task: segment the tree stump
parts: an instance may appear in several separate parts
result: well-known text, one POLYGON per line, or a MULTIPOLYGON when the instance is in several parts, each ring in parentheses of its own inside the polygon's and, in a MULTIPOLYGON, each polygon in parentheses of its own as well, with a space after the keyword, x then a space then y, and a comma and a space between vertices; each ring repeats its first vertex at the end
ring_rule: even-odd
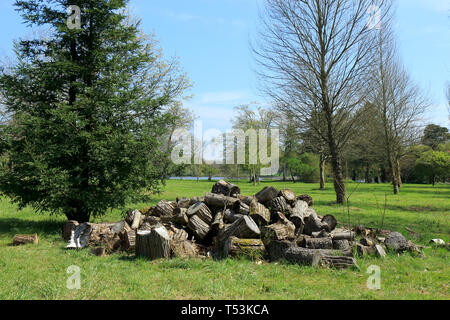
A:
POLYGON ((240 188, 236 185, 227 182, 223 180, 219 180, 212 188, 211 194, 212 193, 217 194, 221 194, 227 196, 233 197, 237 197, 240 193, 240 188))
POLYGON ((277 197, 279 193, 279 191, 273 187, 264 187, 263 189, 256 194, 255 195, 255 196, 259 203, 265 204, 277 197))
POLYGON ((38 244, 39 242, 38 235, 36 234, 32 234, 34 235, 15 235, 13 238, 13 245, 16 246, 30 244, 38 244))
POLYGON ((165 227, 160 226, 149 231, 138 231, 136 235, 136 256, 145 257, 150 260, 170 258, 171 247, 170 243, 171 243, 170 237, 165 227))

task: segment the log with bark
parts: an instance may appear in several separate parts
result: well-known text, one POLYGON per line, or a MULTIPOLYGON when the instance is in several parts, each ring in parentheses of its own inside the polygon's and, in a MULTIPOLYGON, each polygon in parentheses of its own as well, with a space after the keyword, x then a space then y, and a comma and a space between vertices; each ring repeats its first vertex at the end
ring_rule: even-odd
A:
POLYGON ((285 258, 285 254, 288 249, 297 246, 293 242, 285 240, 277 241, 279 240, 272 240, 272 241, 264 243, 266 251, 269 257, 270 261, 274 262, 285 258))
POLYGON ((236 198, 230 197, 220 194, 208 193, 205 196, 205 202, 208 206, 223 209, 228 208, 232 208, 232 207, 236 201, 240 201, 236 198))
POLYGON ((263 189, 256 194, 255 195, 255 196, 259 203, 265 204, 277 197, 279 193, 279 191, 273 187, 264 187, 263 189))
POLYGON ((225 223, 231 224, 235 222, 243 217, 243 215, 239 214, 235 214, 232 210, 228 209, 226 209, 223 214, 224 214, 223 219, 225 223))
POLYGON ((249 215, 250 211, 250 209, 249 205, 245 204, 245 203, 238 200, 238 201, 235 202, 232 207, 232 211, 236 213, 237 214, 245 215, 249 215))
POLYGON ((250 210, 250 217, 256 222, 258 226, 264 226, 269 224, 271 216, 269 209, 268 209, 262 204, 258 202, 254 201, 251 203, 250 210))
POLYGON ((174 211, 173 223, 183 226, 187 226, 189 220, 187 214, 188 209, 186 208, 176 208, 174 211))
POLYGON ((313 201, 312 197, 306 194, 302 195, 301 195, 297 197, 297 200, 305 201, 308 205, 310 207, 314 206, 313 205, 313 201))
POLYGON ((188 224, 188 228, 194 235, 194 236, 200 240, 203 240, 207 235, 210 231, 210 225, 209 225, 197 215, 193 215, 189 220, 188 224))
POLYGON ((273 199, 267 204, 267 205, 273 215, 279 212, 283 213, 285 215, 289 216, 292 212, 292 208, 289 206, 284 197, 277 197, 273 199))
POLYGON ((304 229, 304 218, 306 214, 308 209, 308 205, 305 201, 299 200, 298 200, 292 210, 292 212, 289 218, 290 221, 293 222, 296 227, 298 233, 302 233, 304 229))
POLYGON ((326 226, 327 231, 330 232, 334 230, 336 228, 337 224, 337 219, 332 215, 326 215, 322 218, 321 222, 325 224, 326 226))
POLYGON ((279 240, 295 239, 295 225, 285 217, 282 213, 278 213, 278 222, 274 224, 267 226, 262 226, 261 231, 263 240, 266 241, 276 240, 281 241, 279 240))
POLYGON ((264 246, 263 242, 259 239, 240 239, 236 237, 232 236, 234 237, 231 237, 230 252, 231 255, 252 255, 258 253, 262 253, 263 249, 264 251, 264 246))
POLYGON ((135 251, 136 235, 136 230, 128 230, 130 231, 123 230, 119 235, 121 242, 123 251, 131 252, 135 251))
POLYGON ((305 227, 304 225, 303 233, 310 235, 315 232, 319 232, 322 230, 327 228, 328 226, 319 219, 314 209, 310 208, 309 207, 306 211, 304 219, 305 227))
POLYGON ((154 211, 154 215, 158 217, 172 217, 174 212, 175 207, 172 203, 165 200, 161 200, 156 206, 154 211))
POLYGON ((305 241, 305 247, 311 249, 333 249, 333 242, 331 238, 307 238, 305 241))
POLYGON ((36 234, 32 234, 34 235, 15 235, 13 238, 13 243, 11 243, 15 246, 30 244, 38 244, 39 242, 38 235, 36 234))
POLYGON ((138 231, 136 235, 136 256, 148 258, 149 260, 162 259, 169 258, 171 251, 171 242, 169 234, 165 227, 161 226, 153 229, 149 231, 138 231))
POLYGON ((72 231, 76 231, 75 230, 79 225, 80 224, 76 221, 71 220, 71 221, 66 222, 62 227, 62 236, 63 240, 67 242, 68 241, 70 240, 72 233, 72 231))
POLYGON ((140 225, 142 214, 139 210, 129 210, 125 219, 125 222, 134 230, 138 229, 140 225))
POLYGON ((344 240, 353 241, 355 236, 355 233, 350 231, 346 232, 341 232, 331 233, 331 236, 333 240, 344 240))
POLYGON ((341 256, 325 255, 320 255, 319 262, 322 265, 340 269, 343 268, 351 268, 355 269, 360 270, 360 268, 357 263, 355 259, 352 257, 341 256))
POLYGON ((296 195, 292 190, 288 189, 284 189, 279 192, 279 196, 280 196, 284 197, 287 203, 291 205, 294 205, 296 201, 296 195))
POLYGON ((216 235, 217 235, 219 231, 223 229, 225 226, 224 218, 224 214, 223 210, 218 210, 215 215, 213 221, 211 225, 211 229, 215 236, 216 235))
POLYGON ((171 253, 172 257, 185 258, 192 258, 197 257, 199 253, 199 249, 197 245, 193 242, 188 240, 181 241, 175 240, 176 241, 171 241, 171 253))
POLYGON ((221 194, 227 196, 233 197, 237 197, 240 193, 240 188, 236 185, 227 182, 223 180, 219 180, 212 188, 211 194, 212 193, 217 194, 221 194))

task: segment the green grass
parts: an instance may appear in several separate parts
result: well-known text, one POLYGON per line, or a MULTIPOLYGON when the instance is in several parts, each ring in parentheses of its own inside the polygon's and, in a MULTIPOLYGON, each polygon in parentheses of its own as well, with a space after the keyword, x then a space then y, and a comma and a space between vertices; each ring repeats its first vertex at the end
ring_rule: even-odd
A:
MULTIPOLYGON (((89 250, 77 251, 65 251, 59 232, 65 217, 51 217, 44 215, 37 215, 29 207, 20 212, 4 198, 0 203, 0 299, 295 299, 449 299, 450 276, 449 253, 446 249, 425 249, 425 260, 408 253, 398 256, 391 252, 386 259, 369 258, 357 259, 362 271, 324 269, 280 263, 259 265, 249 259, 243 258, 218 262, 198 259, 151 262, 123 254, 100 257, 90 255, 89 250), (40 244, 17 247, 9 246, 15 233, 36 233, 40 236, 40 244), (66 289, 67 268, 72 265, 81 267, 81 290, 70 290, 66 289), (370 265, 378 265, 381 269, 381 290, 369 290, 365 284, 369 276, 366 271, 370 265)), ((450 242, 450 185, 429 186, 415 185, 405 185, 398 196, 391 195, 391 186, 387 184, 372 185, 348 183, 349 193, 357 187, 350 200, 350 223, 375 227, 380 227, 381 215, 376 202, 382 207, 387 192, 387 209, 384 228, 398 231, 418 244, 426 245, 433 238, 440 238, 450 242), (421 240, 410 238, 405 226, 421 234, 421 240)), ((327 190, 319 191, 316 184, 269 183, 280 189, 288 186, 298 194, 308 193, 313 197, 316 211, 321 215, 334 214, 342 224, 348 222, 346 208, 333 203, 335 195, 331 184, 327 185, 327 190)), ((151 205, 162 199, 174 199, 178 196, 198 196, 210 191, 212 182, 168 181, 164 193, 156 197, 152 203, 132 205, 133 209, 151 205)), ((243 194, 254 194, 268 182, 255 187, 246 182, 239 182, 243 194)), ((121 220, 121 211, 114 210, 96 222, 121 220)))

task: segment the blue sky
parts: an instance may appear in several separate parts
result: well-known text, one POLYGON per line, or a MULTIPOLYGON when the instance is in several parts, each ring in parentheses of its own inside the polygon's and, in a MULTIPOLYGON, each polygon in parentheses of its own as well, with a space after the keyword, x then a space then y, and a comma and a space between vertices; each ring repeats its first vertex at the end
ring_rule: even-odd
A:
MULTIPOLYGON (((250 41, 255 34, 258 22, 258 8, 264 4, 263 0, 131 0, 131 4, 136 14, 142 18, 144 30, 149 33, 154 32, 161 43, 167 57, 177 55, 194 85, 191 92, 195 97, 185 104, 193 110, 202 121, 205 129, 212 128, 223 130, 231 126, 230 121, 235 106, 255 101, 263 105, 269 103, 258 93, 258 83, 253 73, 254 66, 249 46, 250 41)), ((398 0, 396 31, 402 60, 413 78, 432 98, 433 104, 426 116, 425 121, 449 127, 447 105, 444 91, 445 85, 450 79, 450 0, 398 0)), ((0 0, 1 17, 0 22, 0 57, 11 56, 12 40, 31 33, 22 23, 20 16, 13 9, 13 0, 0 0)))

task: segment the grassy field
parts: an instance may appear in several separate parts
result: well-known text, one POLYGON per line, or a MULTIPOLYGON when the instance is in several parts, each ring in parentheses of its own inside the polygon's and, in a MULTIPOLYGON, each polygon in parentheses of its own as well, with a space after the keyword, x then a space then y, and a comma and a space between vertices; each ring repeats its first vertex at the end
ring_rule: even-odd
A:
MULTIPOLYGON (((408 253, 400 256, 390 253, 386 259, 369 258, 357 259, 362 271, 320 269, 283 263, 259 264, 249 259, 226 260, 219 262, 208 260, 175 260, 155 262, 146 261, 122 254, 100 257, 92 256, 88 251, 66 251, 59 234, 64 218, 36 215, 30 207, 19 212, 4 198, 0 203, 0 299, 287 299, 291 300, 306 299, 450 299, 450 267, 449 252, 445 249, 424 249, 426 258, 422 259, 408 253), (15 234, 37 232, 41 242, 36 246, 14 247, 10 245, 15 234), (67 268, 73 265, 79 266, 81 270, 81 290, 66 289, 67 268), (365 284, 369 276, 366 271, 371 264, 381 267, 381 290, 369 290, 365 284)), ((350 222, 378 228, 381 222, 381 211, 387 194, 387 211, 383 228, 398 231, 416 243, 425 245, 433 238, 440 238, 450 242, 450 185, 429 186, 417 185, 405 185, 398 196, 391 195, 391 186, 387 184, 374 185, 348 183, 348 191, 354 192, 350 200, 350 222), (410 238, 405 226, 421 234, 421 240, 410 238)), ((335 197, 331 183, 326 191, 319 191, 316 184, 274 182, 270 184, 280 189, 286 187, 290 188, 298 194, 308 193, 314 198, 316 211, 321 215, 334 214, 342 224, 348 222, 347 208, 333 203, 335 197)), ((153 204, 162 199, 174 199, 178 196, 199 196, 211 190, 212 182, 168 181, 163 194, 157 196, 152 203, 133 205, 129 208, 139 208, 153 204)), ((246 182, 239 182, 243 194, 254 194, 268 182, 255 187, 246 182)), ((121 219, 121 211, 114 210, 98 221, 114 222, 121 219)))

